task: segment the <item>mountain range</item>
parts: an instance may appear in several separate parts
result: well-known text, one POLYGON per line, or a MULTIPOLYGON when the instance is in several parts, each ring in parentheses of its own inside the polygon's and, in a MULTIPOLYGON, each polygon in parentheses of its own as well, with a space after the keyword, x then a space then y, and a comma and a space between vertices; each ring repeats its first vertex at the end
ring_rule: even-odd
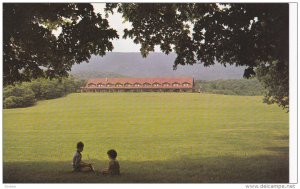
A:
POLYGON ((238 67, 230 65, 225 67, 218 63, 212 66, 208 67, 204 67, 203 64, 199 63, 192 65, 178 65, 177 69, 173 71, 173 66, 175 59, 177 55, 173 53, 166 55, 163 53, 151 53, 144 59, 139 52, 133 53, 108 52, 104 57, 98 56, 92 56, 88 63, 84 62, 74 65, 70 73, 75 76, 85 79, 99 77, 193 77, 197 80, 207 80, 230 79, 241 79, 243 75, 245 67, 238 67))

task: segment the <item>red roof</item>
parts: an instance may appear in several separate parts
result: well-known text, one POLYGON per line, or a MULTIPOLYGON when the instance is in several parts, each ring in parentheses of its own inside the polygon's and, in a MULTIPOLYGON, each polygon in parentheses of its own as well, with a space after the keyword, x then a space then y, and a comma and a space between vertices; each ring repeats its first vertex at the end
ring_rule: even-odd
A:
MULTIPOLYGON (((160 86, 159 88, 174 88, 172 85, 174 83, 178 83, 181 85, 184 83, 188 83, 191 85, 187 86, 176 86, 176 88, 192 88, 193 86, 193 78, 191 77, 177 77, 171 78, 172 77, 168 78, 99 78, 89 79, 86 85, 86 87, 89 87, 90 84, 96 84, 94 85, 102 84, 106 85, 107 84, 113 84, 113 85, 117 84, 121 84, 123 85, 127 83, 132 84, 138 83, 142 85, 146 83, 148 83, 152 85, 156 83, 160 84, 161 85, 164 83, 168 83, 171 84, 171 86, 160 86)), ((141 86, 138 88, 145 88, 145 86, 141 86)), ((123 87, 119 87, 117 88, 121 88, 123 87)), ((114 86, 115 88, 117 87, 115 86, 114 86)))

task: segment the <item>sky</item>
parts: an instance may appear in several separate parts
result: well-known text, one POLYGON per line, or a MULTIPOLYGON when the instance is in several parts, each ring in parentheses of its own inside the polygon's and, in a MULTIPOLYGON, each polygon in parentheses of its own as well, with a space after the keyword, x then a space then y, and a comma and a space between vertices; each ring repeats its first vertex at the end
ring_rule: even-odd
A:
MULTIPOLYGON (((140 52, 140 45, 135 44, 132 39, 123 39, 122 37, 124 33, 123 30, 126 28, 131 28, 131 24, 128 22, 124 22, 123 24, 124 19, 122 17, 120 13, 115 12, 113 15, 111 14, 110 13, 108 19, 110 27, 116 29, 119 36, 119 39, 116 39, 112 41, 114 46, 114 48, 112 52, 140 52)), ((105 7, 105 3, 92 3, 94 10, 96 13, 100 13, 103 18, 105 15, 104 9, 105 7)), ((161 52, 158 46, 155 49, 155 52, 161 52)))

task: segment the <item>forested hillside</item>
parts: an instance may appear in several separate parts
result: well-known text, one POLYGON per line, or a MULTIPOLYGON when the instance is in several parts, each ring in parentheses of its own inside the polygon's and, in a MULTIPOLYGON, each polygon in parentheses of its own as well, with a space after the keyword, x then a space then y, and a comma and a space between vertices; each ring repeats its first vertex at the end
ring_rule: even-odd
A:
POLYGON ((168 55, 161 53, 150 53, 147 58, 143 58, 140 53, 113 53, 111 52, 102 57, 100 56, 92 56, 88 63, 84 62, 78 65, 74 65, 72 68, 71 74, 85 79, 91 77, 193 77, 198 80, 206 80, 229 79, 242 79, 245 67, 227 66, 225 67, 218 63, 217 62, 214 66, 206 67, 199 63, 192 66, 188 65, 183 66, 179 65, 177 69, 173 71, 173 64, 177 54, 171 53, 168 55))

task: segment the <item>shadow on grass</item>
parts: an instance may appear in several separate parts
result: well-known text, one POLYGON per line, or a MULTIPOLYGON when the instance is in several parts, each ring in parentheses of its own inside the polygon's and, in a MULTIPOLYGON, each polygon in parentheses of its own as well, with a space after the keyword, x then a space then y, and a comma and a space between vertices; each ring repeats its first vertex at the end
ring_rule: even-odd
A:
POLYGON ((287 135, 284 135, 280 136, 274 137, 275 140, 289 140, 289 136, 287 135))
MULTIPOLYGON (((288 153, 279 155, 269 156, 237 157, 204 157, 197 159, 192 159, 184 158, 176 160, 135 162, 129 161, 120 161, 121 171, 121 176, 114 177, 97 175, 90 173, 72 173, 70 162, 4 162, 3 167, 3 179, 4 183, 289 183, 289 162, 288 153)), ((99 169, 107 166, 107 161, 103 161, 93 160, 95 168, 99 169)))
POLYGON ((289 147, 269 147, 264 149, 267 149, 265 150, 273 151, 273 152, 286 154, 289 150, 289 147))

